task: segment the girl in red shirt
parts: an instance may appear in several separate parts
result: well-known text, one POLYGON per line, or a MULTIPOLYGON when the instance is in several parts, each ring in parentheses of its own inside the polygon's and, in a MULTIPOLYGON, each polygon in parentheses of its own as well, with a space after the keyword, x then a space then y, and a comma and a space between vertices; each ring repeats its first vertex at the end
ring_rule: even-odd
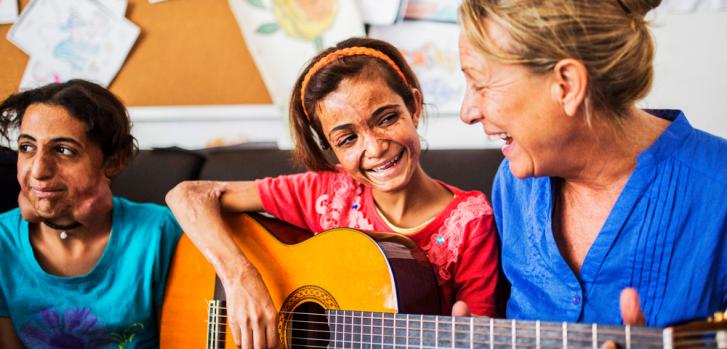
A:
POLYGON ((496 316, 495 293, 498 275, 498 256, 495 227, 491 207, 483 193, 476 191, 464 191, 431 178, 425 173, 420 164, 421 142, 416 130, 423 117, 423 99, 418 81, 400 53, 388 43, 368 38, 346 40, 316 56, 297 80, 290 102, 290 118, 295 146, 295 160, 309 168, 309 172, 245 182, 184 182, 167 194, 167 203, 190 238, 215 268, 226 291, 230 327, 237 345, 260 348, 277 345, 276 311, 260 275, 234 243, 221 218, 221 212, 264 211, 282 220, 316 233, 333 228, 346 227, 372 231, 394 231, 412 238, 426 253, 435 269, 442 298, 443 313, 466 314, 468 309, 475 315, 496 316), (338 161, 337 166, 327 160, 324 151, 330 151, 338 161))

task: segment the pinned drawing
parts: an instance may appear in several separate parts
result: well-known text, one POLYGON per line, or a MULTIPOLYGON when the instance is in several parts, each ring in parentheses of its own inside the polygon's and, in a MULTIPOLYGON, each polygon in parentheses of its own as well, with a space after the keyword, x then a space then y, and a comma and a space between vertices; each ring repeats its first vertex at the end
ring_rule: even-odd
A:
POLYGON ((21 82, 21 88, 35 87, 50 82, 64 81, 75 78, 81 78, 93 81, 105 86, 109 85, 121 67, 139 34, 139 28, 129 21, 113 12, 96 1, 86 0, 67 1, 63 0, 34 0, 26 8, 8 34, 8 39, 31 57, 21 82))
MULTIPOLYGON (((274 21, 261 24, 256 30, 257 33, 264 34, 271 34, 281 30, 290 37, 310 41, 314 43, 318 51, 323 49, 323 41, 321 35, 331 27, 338 12, 339 0, 333 0, 305 1, 285 0, 275 0, 270 3, 270 9, 274 16, 274 21)), ((247 3, 260 9, 266 9, 266 5, 260 0, 247 0, 247 3)))
POLYGON ((13 23, 17 19, 18 13, 18 7, 17 0, 0 0, 0 24, 13 23))
POLYGON ((386 40, 396 46, 403 54, 419 79, 423 92, 424 102, 433 107, 430 113, 446 116, 458 114, 465 88, 465 81, 460 69, 457 44, 459 29, 456 24, 430 22, 422 21, 406 21, 393 26, 371 26, 369 36, 380 39, 386 40), (429 33, 425 37, 422 33, 429 33))
POLYGON ((462 0, 408 0, 407 7, 405 13, 405 19, 411 19, 424 20, 444 22, 455 23, 457 22, 457 10, 462 0))
POLYGON ((284 106, 289 98, 296 78, 304 63, 313 57, 324 48, 344 39, 354 36, 365 36, 363 23, 353 0, 229 0, 229 4, 241 30, 249 50, 275 103, 279 106, 284 106))

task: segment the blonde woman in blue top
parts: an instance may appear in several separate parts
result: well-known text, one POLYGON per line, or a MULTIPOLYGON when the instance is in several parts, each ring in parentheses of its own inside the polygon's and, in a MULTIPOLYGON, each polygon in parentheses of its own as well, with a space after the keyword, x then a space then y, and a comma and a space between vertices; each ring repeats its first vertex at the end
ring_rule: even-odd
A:
POLYGON ((0 214, 0 342, 0 348, 121 348, 159 347, 158 317, 163 298, 166 275, 181 229, 167 208, 150 204, 138 204, 112 196, 109 179, 120 171, 135 152, 135 141, 130 132, 131 124, 125 108, 115 96, 101 86, 80 79, 60 84, 53 84, 13 95, 0 104, 0 133, 7 141, 12 131, 17 129, 19 208, 0 214))
POLYGON ((572 0, 550 1, 522 0, 464 0, 459 11, 463 27, 460 43, 461 66, 467 81, 467 90, 460 114, 463 122, 482 125, 486 133, 504 139, 504 160, 494 182, 492 202, 502 246, 502 266, 512 288, 506 314, 508 318, 654 325, 659 326, 705 317, 727 307, 727 166, 727 140, 694 129, 680 110, 641 110, 634 104, 648 93, 652 82, 654 46, 644 14, 659 4, 660 0, 572 0))

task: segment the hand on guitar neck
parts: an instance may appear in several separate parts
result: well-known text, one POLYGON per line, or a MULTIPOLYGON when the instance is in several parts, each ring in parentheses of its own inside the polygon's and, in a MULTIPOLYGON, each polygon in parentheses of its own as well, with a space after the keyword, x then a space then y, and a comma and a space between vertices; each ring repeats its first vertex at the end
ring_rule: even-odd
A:
MULTIPOLYGON (((624 325, 639 326, 645 325, 645 318, 640 306, 640 301, 637 291, 633 288, 625 288, 620 295, 620 311, 624 325)), ((465 302, 457 301, 452 308, 452 316, 471 316, 471 313, 465 302)), ((601 349, 618 349, 616 342, 608 341, 601 346, 601 349)))
MULTIPOLYGON (((619 302, 621 315, 624 325, 639 326, 645 325, 645 317, 641 309, 639 297, 637 291, 633 288, 626 288, 621 291, 619 302)), ((601 345, 601 349, 617 349, 618 347, 615 342, 609 341, 601 345)))

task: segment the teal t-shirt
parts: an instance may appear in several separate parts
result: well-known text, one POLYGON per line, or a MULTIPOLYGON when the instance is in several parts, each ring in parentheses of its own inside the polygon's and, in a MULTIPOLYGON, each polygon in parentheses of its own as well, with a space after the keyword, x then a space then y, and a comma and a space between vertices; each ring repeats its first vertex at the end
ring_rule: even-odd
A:
POLYGON ((35 258, 29 238, 28 222, 23 219, 18 208, 0 215, 0 317, 9 317, 19 337, 28 348, 133 348, 159 347, 159 333, 155 310, 161 308, 166 279, 172 256, 182 232, 170 211, 162 206, 151 204, 140 204, 114 197, 111 234, 104 252, 94 268, 86 276, 60 277, 45 272, 35 258))

